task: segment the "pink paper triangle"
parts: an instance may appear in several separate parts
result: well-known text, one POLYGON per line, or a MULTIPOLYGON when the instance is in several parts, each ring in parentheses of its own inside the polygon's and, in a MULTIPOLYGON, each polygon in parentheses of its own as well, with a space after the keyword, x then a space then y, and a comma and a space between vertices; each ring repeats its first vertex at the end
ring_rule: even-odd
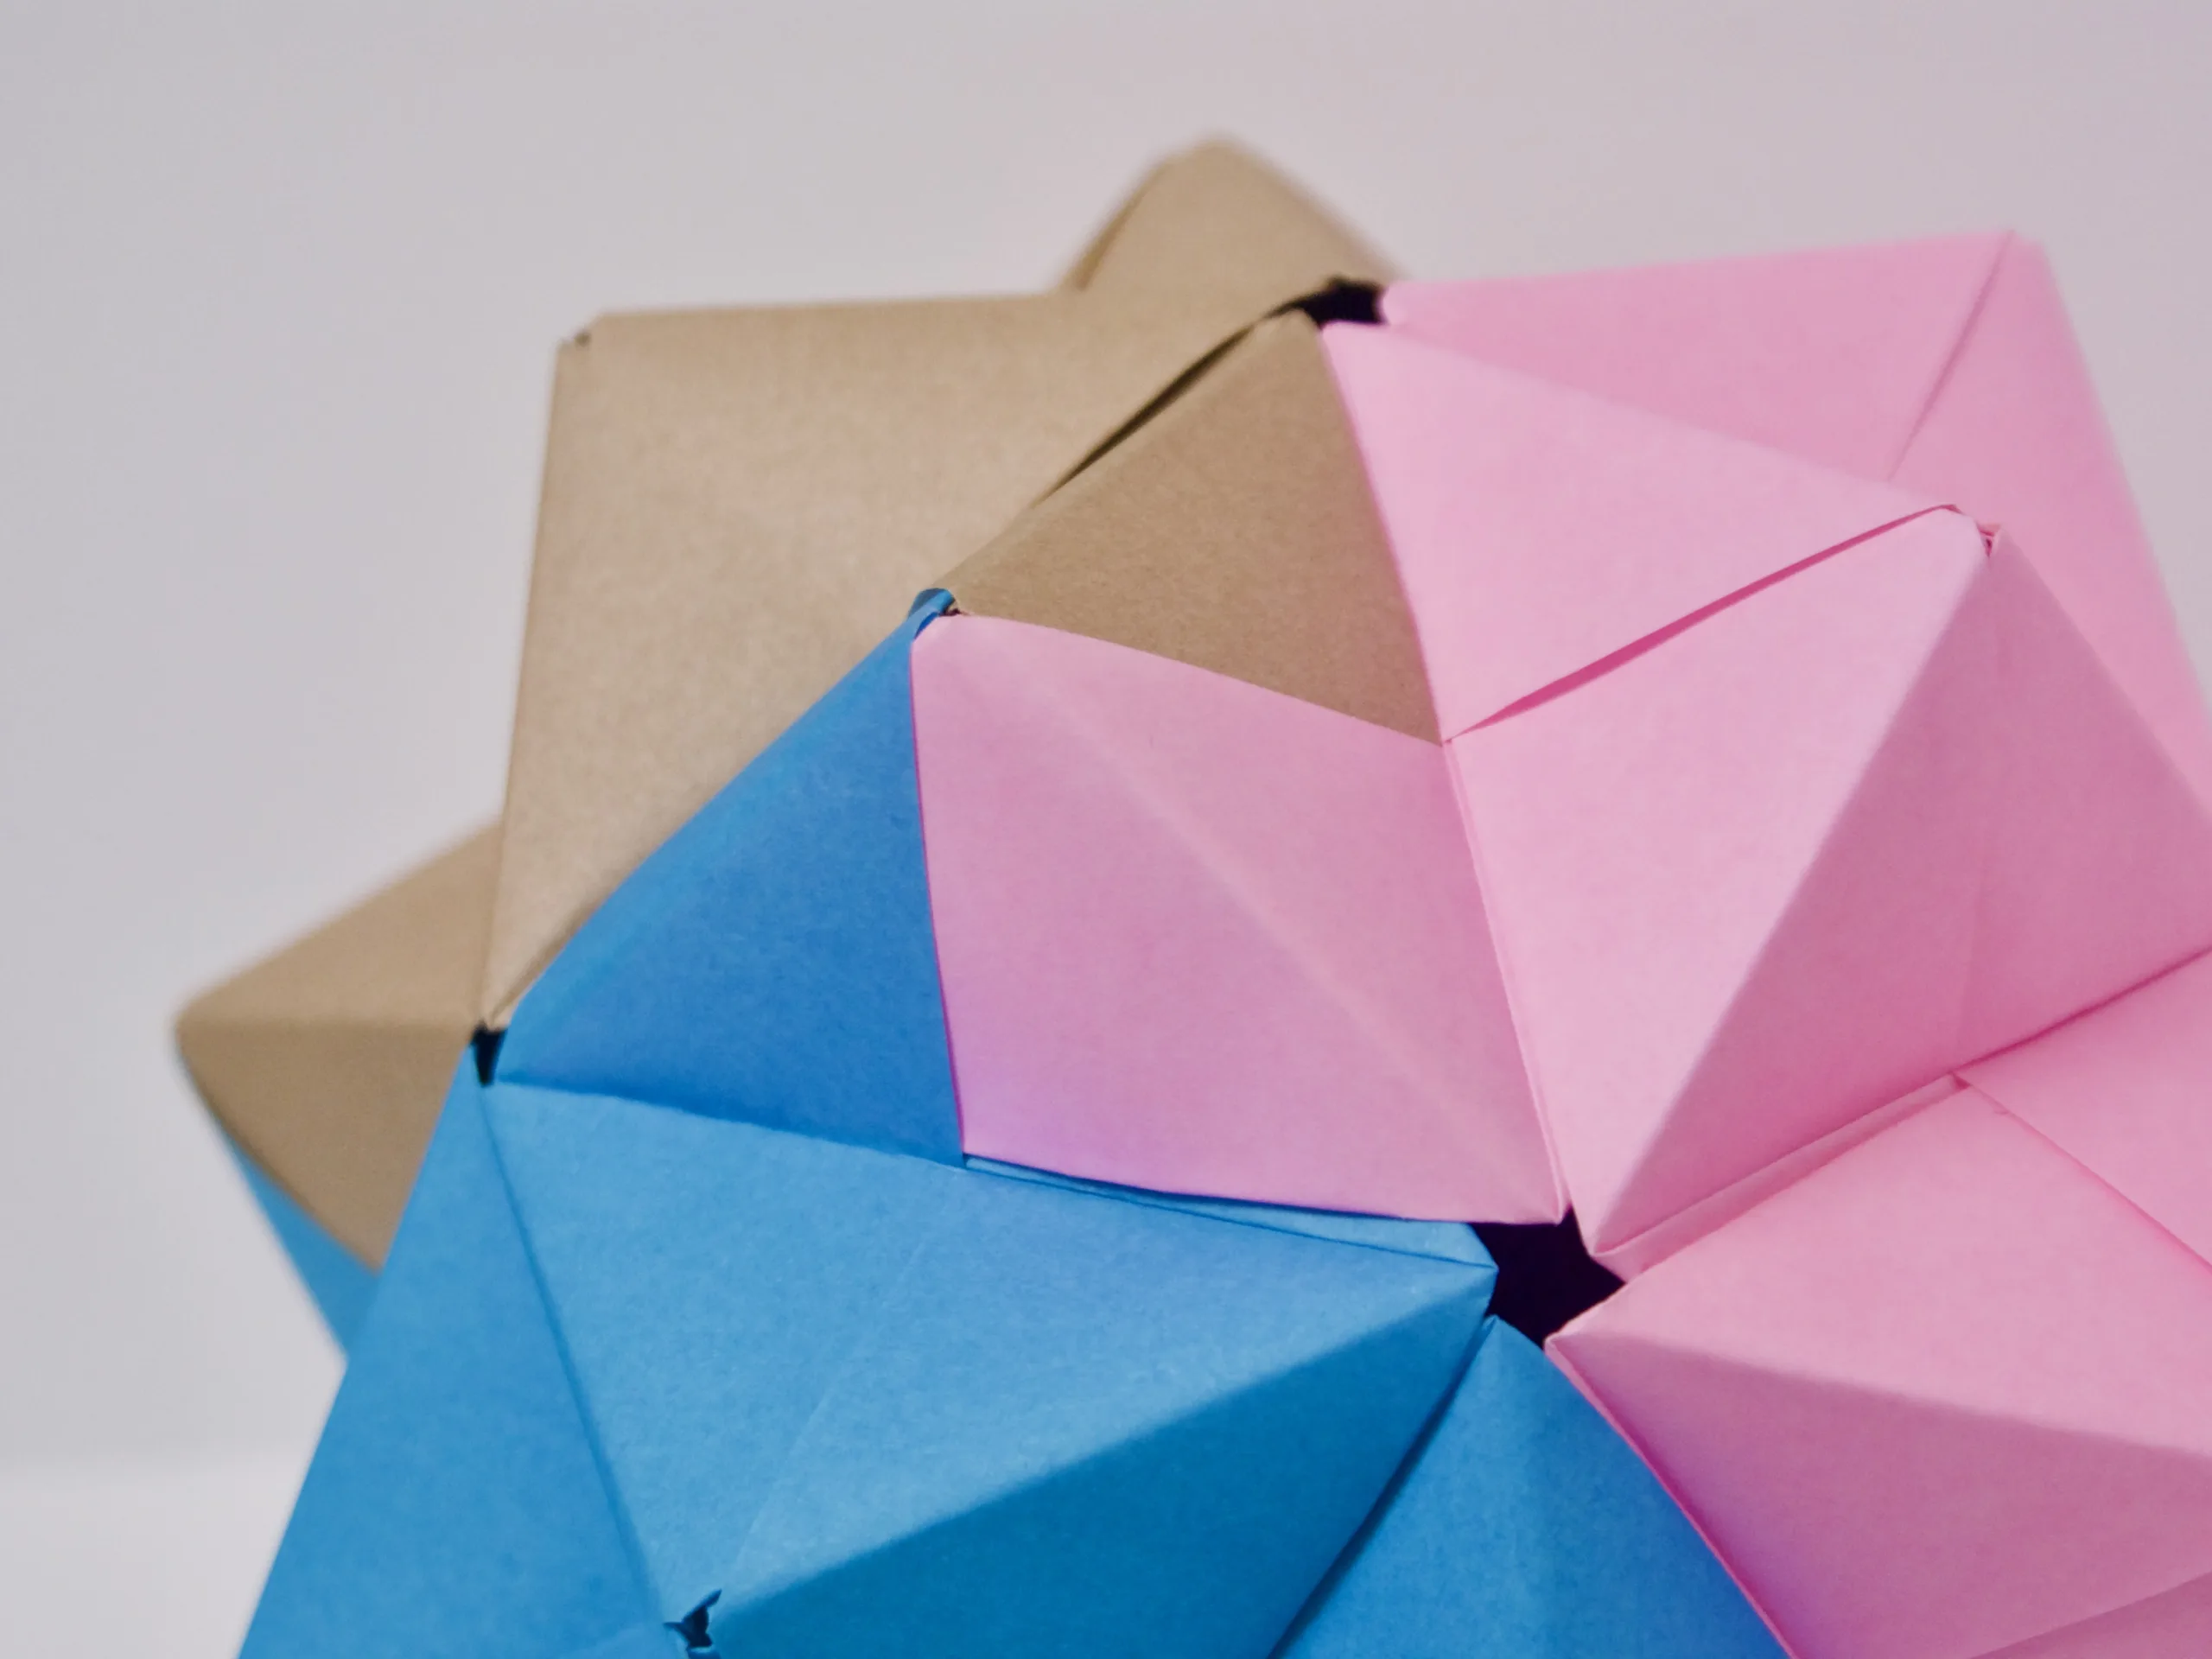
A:
POLYGON ((2212 1567, 2212 1274, 2071 1160, 1970 1090, 1900 1123, 1657 1267, 1554 1338, 1552 1348, 1642 1449, 1802 1658, 1964 1659, 2171 1589, 2212 1567))
POLYGON ((2212 801, 2212 723, 2048 264, 2031 243, 2009 240, 1967 338, 1891 476, 1901 486, 1939 496, 2010 531, 2065 611, 2199 795, 2212 801))
POLYGON ((1398 283, 1385 293, 1382 315, 1394 328, 1484 359, 1870 478, 1888 478, 1950 359, 2006 238, 1980 235, 1606 271, 1482 282, 1398 283))
POLYGON ((1980 1054, 2020 1040, 2212 946, 2212 819, 2010 537, 1999 540, 1986 582, 2005 645, 1995 707, 2002 720, 1987 741, 2006 759, 2006 791, 1982 874, 1973 982, 1961 1038, 1965 1054, 1980 1054))
POLYGON ((2017 1041, 2212 945, 2212 822, 2026 563, 2003 541, 1920 677, 1674 1106, 1605 1221, 1608 1240, 1640 1231, 1757 1166, 1980 1053, 2017 1041))
POLYGON ((2098 1174, 2208 1262, 2212 1260, 2212 955, 2206 955, 2028 1043, 1964 1068, 1964 1077, 2098 1174))
MULTIPOLYGON (((1956 797, 1912 819, 1915 796, 1960 750, 1940 733, 1892 762, 1899 834, 1838 874, 1844 888, 1880 894, 1839 969, 1879 958, 1881 929, 1893 925, 1910 970, 1876 996, 1857 993, 1847 971, 1824 980, 1854 1002, 1789 1008, 1788 1038, 1838 1032, 1783 1067, 1798 1090, 1727 1096, 1720 1112, 1700 1110, 1660 1174, 1630 1190, 1677 1114, 1767 948, 1986 564, 1980 533, 1955 514, 1920 518, 1770 586, 1571 690, 1451 743, 1513 1009, 1570 1195, 1592 1249, 1604 1250, 1916 1082, 1882 1092, 1886 1083, 1938 1057, 1927 1025, 1955 1030, 1957 991, 1902 1033, 1885 1033, 1880 1020, 1933 985, 1955 982, 1964 957, 1974 824, 1945 818, 1956 797), (1921 870, 1911 831, 1939 831, 1921 870), (1839 1054, 1848 1063, 1840 1077, 1819 1069, 1839 1054)), ((1822 918, 1848 923, 1847 906, 1822 898, 1822 918)))
POLYGON ((1414 613, 1444 734, 1452 735, 1754 583, 1934 505, 1919 497, 1503 370, 1377 328, 1336 325, 1324 337, 1414 613))
POLYGON ((1556 1217, 1562 1206, 1503 998, 1447 768, 1437 746, 1250 684, 1113 644, 995 618, 950 616, 920 635, 912 659, 925 839, 964 1147, 976 1154, 1153 1189, 1427 1217, 1529 1221, 1556 1217))

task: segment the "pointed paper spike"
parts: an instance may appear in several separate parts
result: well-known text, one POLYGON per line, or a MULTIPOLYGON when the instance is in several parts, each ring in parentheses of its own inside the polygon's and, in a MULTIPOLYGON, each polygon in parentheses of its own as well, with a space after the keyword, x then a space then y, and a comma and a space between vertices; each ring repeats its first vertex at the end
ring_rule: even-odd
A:
POLYGON ((495 1135, 597 1436, 637 1536, 659 1618, 677 1619, 713 1592, 822 1393, 881 1316, 881 1302, 925 1240, 961 1174, 937 1165, 626 1102, 499 1085, 487 1096, 495 1135))
POLYGON ((1173 156, 1148 173, 1085 248, 1062 282, 1065 288, 1102 289, 1182 286, 1244 290, 1264 306, 1298 298, 1338 279, 1384 283, 1395 274, 1391 267, 1336 218, 1279 172, 1240 146, 1217 139, 1173 156))
POLYGON ((1460 1366, 1479 1322, 1487 1271, 1421 1256, 1347 1246, 1088 1194, 970 1175, 807 1427, 728 1574, 711 1626, 722 1652, 1214 1656, 1266 1653, 1376 1499, 1460 1366))
POLYGON ((1433 741, 1438 732, 1413 626, 1358 457, 1313 324, 1296 314, 1267 322, 1160 415, 1030 512, 945 580, 962 610, 1053 626, 1169 657, 1433 741))
MULTIPOLYGON (((1904 696, 1720 1017, 1598 1230, 1605 1249, 1615 1249, 1717 1192, 1928 1082, 1977 1050, 1964 1031, 1984 917, 1990 912, 1990 853, 2008 805, 2010 698, 2002 667, 2010 645, 2004 603, 1985 566, 1904 696)), ((1939 547, 1971 570, 1977 532, 1948 514, 1945 522, 1900 534, 1937 558, 1939 547)))
POLYGON ((2206 955, 2021 1046, 1964 1068, 1966 1078, 2076 1158, 2208 1262, 2212 1260, 2212 957, 2206 955))
POLYGON ((275 956, 195 1000, 178 1019, 178 1046, 201 1095, 226 1131, 311 1218, 370 1268, 381 1264, 436 1118, 448 1079, 474 1024, 475 987, 482 965, 498 859, 497 827, 480 832, 275 956))
POLYGON ((1815 1659, 1871 1653, 1917 1659, 1977 1655, 2177 1585, 2212 1567, 2212 1427, 2201 1406, 2212 1385, 2212 1272, 2063 1154, 1970 1090, 1909 1118, 1656 1267, 1554 1338, 1552 1346, 1645 1453, 1798 1654, 1815 1659))
POLYGON ((1492 1321, 1456 1395, 1280 1652, 1284 1659, 1775 1659, 1782 1649, 1687 1519, 1631 1450, 1521 1333, 1492 1321))
MULTIPOLYGON (((1715 1145, 1698 1142, 1699 1170, 1630 1215, 1621 1209, 1637 1164, 1663 1136, 1705 1054, 1862 779, 1985 563, 1979 533, 1955 514, 1923 517, 1783 581, 1566 693, 1452 742, 1515 1019, 1574 1207, 1592 1249, 1602 1254, 1676 1208, 1889 1096, 1859 1097, 1863 1071, 1840 1091, 1815 1078, 1803 1097, 1746 1099, 1715 1145)), ((1941 911, 1928 928, 1915 921, 1915 943, 1943 950, 1941 911)), ((1874 1033, 1852 1026, 1878 1068, 1892 1058, 1874 1033)))
POLYGON ((400 1652, 426 1659, 474 1659, 486 1652, 560 1653, 598 1640, 648 1611, 617 1514, 603 1482, 485 1126, 474 1077, 465 1071, 456 1082, 371 1313, 356 1346, 244 1649, 245 1659, 287 1659, 308 1652, 334 1659, 378 1659, 400 1652))
POLYGON ((1144 1187, 1439 1218, 1555 1219, 1560 1205, 1498 982, 1449 778, 1435 746, 1236 681, 1114 645, 998 619, 953 616, 923 634, 914 652, 917 728, 931 881, 966 1148, 977 1154, 1144 1187))
MULTIPOLYGON (((2007 238, 1980 235, 1492 282, 1396 283, 1383 296, 1383 315, 1395 328, 1483 359, 1875 480, 1889 477, 1952 358, 2007 238)), ((1940 497, 1944 485, 1920 480, 1940 497)))
POLYGON ((2136 706, 2199 797, 2212 802, 2212 722, 2048 264, 2032 243, 2010 239, 1971 328, 1894 474, 1897 483, 1936 493, 2009 531, 2111 676, 2136 706))
POLYGON ((505 1080, 631 1097, 957 1162, 961 1152, 917 796, 908 652, 916 632, 942 608, 943 599, 912 617, 618 888, 521 1002, 499 1054, 499 1074, 505 1080))
POLYGON ((1981 880, 1974 973, 1962 1040, 1969 1054, 2017 1042, 2212 946, 2212 817, 2011 537, 1999 539, 1987 577, 2005 651, 1999 711, 2005 723, 1988 741, 2007 760, 2007 785, 1981 880))
POLYGON ((1780 571, 1925 509, 1929 500, 1471 360, 1386 330, 1338 324, 1323 334, 1418 628, 1442 731, 1452 735, 1780 571))
POLYGON ((1046 493, 1191 365, 1259 315, 1233 294, 1151 290, 984 300, 637 315, 603 318, 563 351, 556 378, 491 941, 480 1006, 496 1024, 563 941, 615 886, 877 644, 919 592, 1046 493))

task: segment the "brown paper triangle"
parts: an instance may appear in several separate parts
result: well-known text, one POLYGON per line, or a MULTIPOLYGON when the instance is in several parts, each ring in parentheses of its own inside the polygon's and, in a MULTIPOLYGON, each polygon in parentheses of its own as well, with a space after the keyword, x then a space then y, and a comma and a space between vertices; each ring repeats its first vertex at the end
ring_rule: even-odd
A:
POLYGON ((178 1020, 178 1046, 197 1087, 224 1128, 267 1173, 356 1257, 380 1267, 454 1068, 473 1029, 496 868, 497 827, 480 832, 285 950, 195 1000, 178 1020))
POLYGON ((1215 140, 1171 157, 1148 174, 1084 251, 1062 282, 1065 288, 1101 290, 1162 285, 1216 288, 1245 296, 1254 311, 1270 309, 1340 280, 1382 283, 1397 276, 1391 266, 1319 203, 1251 153, 1232 143, 1215 140))
POLYGON ((1433 741, 1438 728, 1411 620, 1346 418, 1311 321, 1294 313, 1263 323, 1169 407, 1016 522, 1004 535, 961 565, 945 581, 959 607, 1106 639, 1211 670, 1433 741))
POLYGON ((894 626, 917 593, 1050 489, 1189 365, 1252 319, 1219 295, 1151 292, 614 316, 564 350, 558 373, 507 796, 505 829, 481 1013, 496 1018, 618 882, 894 626))

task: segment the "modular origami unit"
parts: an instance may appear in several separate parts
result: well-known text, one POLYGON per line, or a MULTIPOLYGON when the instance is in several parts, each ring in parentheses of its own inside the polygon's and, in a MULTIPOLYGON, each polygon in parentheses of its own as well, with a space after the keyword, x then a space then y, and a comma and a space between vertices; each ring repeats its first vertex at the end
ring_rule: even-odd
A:
POLYGON ((1211 145, 1148 178, 1054 293, 1029 298, 607 317, 563 349, 504 821, 185 1014, 181 1048, 351 1357, 245 1649, 264 1656, 1139 1655, 1165 1659, 1797 1655, 1799 1659, 2045 1659, 2212 1653, 2212 734, 2044 260, 2005 234, 1532 280, 1408 283, 1250 157, 1211 145))

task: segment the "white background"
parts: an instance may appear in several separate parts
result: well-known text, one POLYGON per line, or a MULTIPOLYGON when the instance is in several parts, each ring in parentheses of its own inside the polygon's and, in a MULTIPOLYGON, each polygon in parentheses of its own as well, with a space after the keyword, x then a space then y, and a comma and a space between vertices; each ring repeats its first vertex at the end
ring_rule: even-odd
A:
POLYGON ((2010 226, 2050 245, 2201 667, 2212 658, 2212 8, 2200 5, 1414 4, 496 5, 0 3, 0 1653, 87 1650, 101 1629, 169 1656, 226 1653, 237 1639, 336 1374, 336 1359, 182 1084, 165 1032, 178 1001, 497 808, 517 655, 551 345, 601 308, 1002 289, 1044 283, 1154 153, 1223 130, 1271 152, 1418 275, 1483 275, 2010 226))

